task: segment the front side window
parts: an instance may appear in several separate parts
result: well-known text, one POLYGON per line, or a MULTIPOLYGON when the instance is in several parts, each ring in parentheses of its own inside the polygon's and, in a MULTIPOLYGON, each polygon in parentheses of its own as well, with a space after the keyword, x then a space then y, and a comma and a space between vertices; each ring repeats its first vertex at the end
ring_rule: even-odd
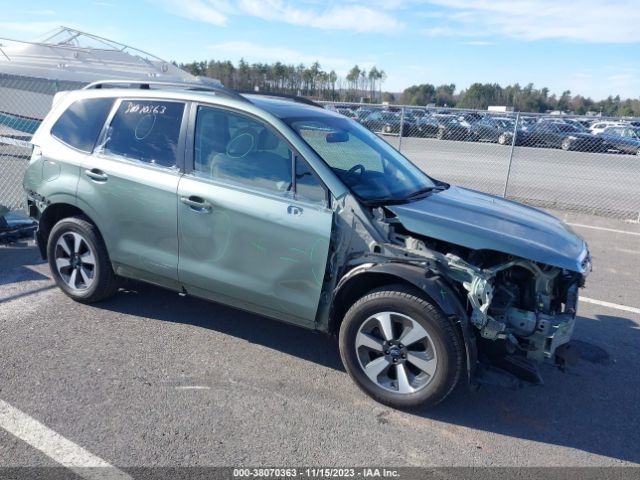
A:
POLYGON ((296 156, 296 165, 295 170, 296 174, 295 183, 295 190, 296 198, 325 206, 327 205, 327 192, 319 179, 309 166, 306 161, 296 156))
POLYGON ((376 135, 356 122, 345 118, 328 116, 302 118, 285 118, 284 120, 325 162, 360 199, 369 202, 385 202, 404 201, 407 197, 427 189, 436 188, 436 184, 427 176, 396 150, 376 135))
POLYGON ((90 98, 76 101, 64 112, 51 129, 51 135, 68 145, 82 151, 89 153, 93 150, 96 142, 114 102, 114 98, 90 98))
POLYGON ((132 100, 124 99, 119 107, 108 129, 102 151, 106 154, 115 155, 164 167, 176 167, 178 144, 185 104, 183 103, 160 100, 132 100))
POLYGON ((268 126, 250 117, 228 110, 200 106, 197 112, 194 140, 194 173, 198 176, 203 176, 248 187, 279 193, 291 192, 293 187, 292 162, 292 153, 287 143, 268 126))

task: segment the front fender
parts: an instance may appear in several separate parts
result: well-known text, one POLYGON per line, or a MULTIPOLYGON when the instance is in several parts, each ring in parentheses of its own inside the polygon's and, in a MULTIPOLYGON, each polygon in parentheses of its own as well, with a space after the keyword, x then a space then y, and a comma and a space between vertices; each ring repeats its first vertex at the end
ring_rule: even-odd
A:
POLYGON ((333 293, 333 305, 340 304, 341 297, 345 297, 355 284, 370 282, 365 281, 374 277, 385 276, 390 278, 384 283, 393 283, 394 279, 413 285, 421 291, 442 310, 447 317, 452 318, 459 327, 464 341, 466 354, 468 379, 472 379, 474 375, 477 361, 477 347, 474 333, 466 311, 446 279, 423 268, 403 263, 388 262, 379 264, 369 263, 357 266, 345 274, 338 283, 333 293))

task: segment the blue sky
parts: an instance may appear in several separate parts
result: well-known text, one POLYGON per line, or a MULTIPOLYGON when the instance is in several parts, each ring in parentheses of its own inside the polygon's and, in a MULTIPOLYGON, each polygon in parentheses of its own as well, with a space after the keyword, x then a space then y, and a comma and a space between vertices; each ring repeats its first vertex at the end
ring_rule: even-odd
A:
POLYGON ((354 63, 367 69, 374 65, 385 70, 388 76, 383 89, 397 92, 416 83, 455 83, 460 90, 477 81, 505 84, 533 82, 538 87, 547 86, 557 95, 566 89, 597 99, 612 95, 636 98, 640 96, 640 0, 324 0, 285 1, 280 0, 85 0, 29 1, 0 0, 0 37, 32 40, 59 25, 65 25, 123 42, 169 60, 186 61, 206 59, 221 59, 294 63, 319 61, 324 70, 334 69, 343 76, 354 63))

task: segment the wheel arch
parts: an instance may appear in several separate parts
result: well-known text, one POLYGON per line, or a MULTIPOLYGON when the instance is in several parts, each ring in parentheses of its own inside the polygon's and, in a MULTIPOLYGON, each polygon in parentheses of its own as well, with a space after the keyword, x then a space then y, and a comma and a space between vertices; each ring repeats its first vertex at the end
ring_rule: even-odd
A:
POLYGON ((448 282, 440 275, 431 275, 422 268, 406 264, 392 262, 381 264, 365 264, 355 267, 344 275, 338 283, 333 293, 331 314, 329 319, 328 332, 333 335, 337 335, 344 316, 353 303, 372 290, 389 284, 402 284, 412 287, 436 305, 458 328, 463 339, 465 347, 468 379, 473 378, 477 361, 477 348, 475 336, 465 309, 448 282))
POLYGON ((46 207, 44 211, 40 215, 36 237, 38 248, 41 255, 42 259, 47 260, 47 242, 52 228, 57 222, 65 218, 77 216, 82 216, 95 225, 95 222, 81 209, 74 205, 67 203, 61 202, 59 203, 53 203, 46 207))

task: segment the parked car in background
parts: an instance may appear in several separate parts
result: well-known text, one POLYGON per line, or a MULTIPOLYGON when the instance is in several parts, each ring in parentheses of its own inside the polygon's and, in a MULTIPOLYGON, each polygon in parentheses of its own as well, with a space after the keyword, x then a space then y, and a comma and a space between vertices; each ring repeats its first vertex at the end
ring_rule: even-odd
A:
POLYGON ((542 121, 533 125, 517 139, 517 144, 525 146, 549 148, 559 148, 567 151, 572 150, 591 152, 600 152, 607 151, 602 137, 583 132, 574 126, 564 123, 542 121))
POLYGON ((513 132, 515 123, 515 120, 500 118, 494 118, 488 116, 473 124, 469 127, 471 140, 485 142, 500 143, 500 139, 505 131, 513 132))
POLYGON ((368 115, 365 119, 361 121, 362 125, 374 132, 388 134, 400 134, 400 129, 401 121, 404 120, 402 131, 402 136, 408 136, 412 127, 412 118, 407 114, 403 120, 401 113, 397 111, 375 110, 368 115))
POLYGON ((624 123, 615 121, 600 121, 592 124, 589 128, 589 133, 596 134, 601 133, 608 127, 622 126, 626 125, 624 123))
POLYGON ((440 123, 437 117, 433 115, 426 115, 416 119, 411 133, 413 136, 424 137, 436 137, 438 133, 439 129, 440 123))
POLYGON ((622 153, 636 155, 640 156, 640 135, 637 130, 629 126, 618 126, 614 127, 607 127, 604 131, 599 134, 605 141, 607 150, 622 153))
POLYGON ((433 117, 435 117, 438 123, 438 130, 435 137, 440 140, 449 140, 466 141, 470 139, 470 128, 462 124, 456 116, 448 115, 438 115, 433 117))
POLYGON ((341 114, 349 118, 356 119, 357 119, 357 114, 352 109, 348 108, 338 107, 337 109, 336 107, 336 112, 341 114))

